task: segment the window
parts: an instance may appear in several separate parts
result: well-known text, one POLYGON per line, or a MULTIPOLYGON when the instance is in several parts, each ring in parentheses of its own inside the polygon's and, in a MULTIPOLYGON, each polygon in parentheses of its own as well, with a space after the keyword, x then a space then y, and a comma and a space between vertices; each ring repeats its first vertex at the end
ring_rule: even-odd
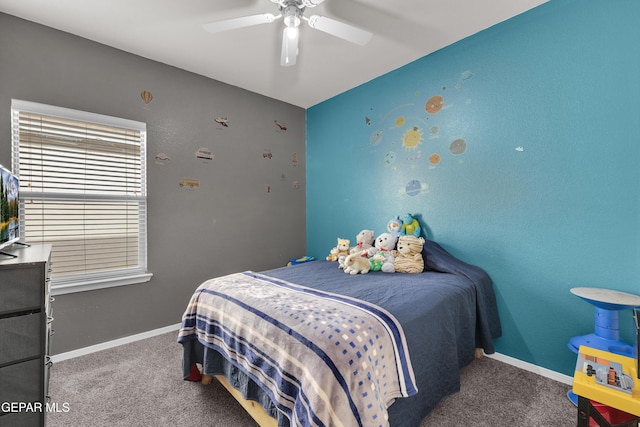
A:
POLYGON ((59 294, 144 282, 152 277, 147 271, 146 212, 146 125, 140 122, 12 99, 12 170, 20 176, 21 232, 26 244, 52 244, 52 293, 59 294))

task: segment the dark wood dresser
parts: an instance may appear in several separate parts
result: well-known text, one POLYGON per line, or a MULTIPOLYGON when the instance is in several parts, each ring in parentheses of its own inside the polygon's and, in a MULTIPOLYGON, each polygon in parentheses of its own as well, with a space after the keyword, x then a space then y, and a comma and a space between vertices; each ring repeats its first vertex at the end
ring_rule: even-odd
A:
POLYGON ((45 426, 48 397, 49 369, 51 365, 50 354, 52 311, 50 287, 49 281, 51 245, 23 246, 15 245, 1 250, 6 254, 0 254, 0 425, 9 427, 16 426, 45 426), (6 252, 16 256, 11 258, 6 252))

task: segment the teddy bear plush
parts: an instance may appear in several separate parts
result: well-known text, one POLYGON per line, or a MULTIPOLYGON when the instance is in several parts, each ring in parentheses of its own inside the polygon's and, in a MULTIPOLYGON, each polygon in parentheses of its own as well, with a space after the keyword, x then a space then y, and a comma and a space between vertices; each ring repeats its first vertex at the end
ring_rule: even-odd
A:
POLYGON ((424 260, 422 256, 422 250, 425 242, 424 238, 411 235, 406 235, 398 237, 397 248, 394 252, 394 264, 395 272, 406 273, 422 273, 424 270, 424 260))
POLYGON ((382 233, 375 239, 374 246, 367 251, 368 258, 378 259, 383 258, 384 260, 382 263, 380 270, 384 272, 391 273, 395 272, 393 251, 396 245, 397 237, 389 233, 382 233))
POLYGON ((413 217, 409 212, 404 217, 402 221, 401 234, 406 235, 413 235, 416 237, 420 237, 421 228, 418 220, 413 217))
POLYGON ((347 239, 337 238, 337 246, 331 249, 330 254, 326 258, 327 261, 338 261, 341 255, 349 255, 349 248, 350 240, 347 239))
POLYGON ((344 272, 352 275, 359 274, 367 274, 370 270, 370 262, 366 257, 362 256, 358 253, 352 253, 345 257, 343 262, 344 268, 344 272))
POLYGON ((368 230, 364 229, 359 232, 356 236, 356 241, 357 243, 355 247, 350 248, 350 253, 357 253, 359 254, 367 250, 373 246, 374 240, 374 230, 368 230))

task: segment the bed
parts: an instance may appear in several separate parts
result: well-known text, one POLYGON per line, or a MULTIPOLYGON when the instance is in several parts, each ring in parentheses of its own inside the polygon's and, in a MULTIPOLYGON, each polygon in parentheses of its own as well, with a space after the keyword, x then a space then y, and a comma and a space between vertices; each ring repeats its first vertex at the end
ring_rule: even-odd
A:
POLYGON ((422 419, 445 397, 460 390, 460 369, 472 362, 479 349, 488 354, 494 353, 493 340, 502 334, 492 282, 484 270, 455 258, 434 241, 426 241, 423 251, 425 272, 418 274, 371 272, 367 274, 349 275, 338 269, 336 262, 316 261, 256 273, 244 272, 210 280, 198 287, 185 312, 178 340, 183 345, 183 377, 189 380, 195 366, 201 366, 202 374, 218 376, 245 399, 256 403, 281 427, 293 425, 338 425, 337 420, 344 425, 418 427, 422 419), (246 286, 258 286, 262 283, 275 287, 264 294, 252 287, 244 291, 267 303, 258 309, 248 308, 249 315, 271 325, 241 325, 242 333, 228 325, 244 322, 237 319, 238 307, 245 305, 244 297, 222 293, 220 286, 233 292, 244 289, 245 280, 256 281, 246 286), (389 322, 375 326, 387 332, 392 342, 370 340, 371 335, 382 340, 384 334, 377 329, 361 343, 352 338, 359 334, 344 333, 355 321, 366 325, 389 322), (312 313, 323 313, 317 324, 299 320, 311 328, 310 336, 299 335, 295 325, 283 325, 296 311, 312 319, 312 313), (286 352, 296 366, 284 368, 267 349, 252 346, 266 334, 275 353, 286 352), (327 311, 342 315, 343 320, 328 329, 324 315, 327 311), (273 294, 286 301, 300 293, 303 299, 292 304, 269 300, 273 294), (318 349, 315 343, 334 341, 339 350, 318 349), (390 374, 377 368, 392 364, 390 374), (279 345, 291 336, 294 344, 279 345), (316 365, 315 359, 325 362, 328 366, 316 365), (250 335, 259 329, 260 338, 250 335), (393 355, 382 353, 392 347, 393 355), (270 306, 276 307, 273 313, 266 312, 270 306), (204 295, 218 300, 203 300, 204 295), (329 384, 319 384, 329 377, 329 384), (302 385, 307 379, 314 384, 302 385), (273 336, 270 328, 278 329, 273 336))

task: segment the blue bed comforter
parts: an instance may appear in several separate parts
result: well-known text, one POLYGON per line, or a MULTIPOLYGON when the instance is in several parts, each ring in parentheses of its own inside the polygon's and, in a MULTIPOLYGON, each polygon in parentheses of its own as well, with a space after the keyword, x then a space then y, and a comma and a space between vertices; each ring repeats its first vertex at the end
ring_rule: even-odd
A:
MULTIPOLYGON (((423 252, 426 271, 420 274, 410 274, 373 272, 365 275, 349 275, 338 269, 336 263, 317 261, 266 271, 265 275, 301 285, 348 296, 372 303, 384 308, 398 320, 405 332, 407 345, 413 366, 418 393, 410 397, 399 399, 388 408, 390 425, 394 427, 416 427, 441 399, 459 390, 461 369, 473 360, 476 347, 483 348, 487 354, 494 353, 493 340, 502 334, 492 282, 484 270, 456 259, 435 242, 427 241, 423 252)), ((277 418, 280 426, 288 426, 288 419, 278 411, 265 393, 236 366, 196 339, 182 340, 184 349, 183 366, 185 379, 192 363, 203 363, 205 373, 213 375, 224 374, 234 386, 242 391, 245 396, 258 401, 277 418)))

